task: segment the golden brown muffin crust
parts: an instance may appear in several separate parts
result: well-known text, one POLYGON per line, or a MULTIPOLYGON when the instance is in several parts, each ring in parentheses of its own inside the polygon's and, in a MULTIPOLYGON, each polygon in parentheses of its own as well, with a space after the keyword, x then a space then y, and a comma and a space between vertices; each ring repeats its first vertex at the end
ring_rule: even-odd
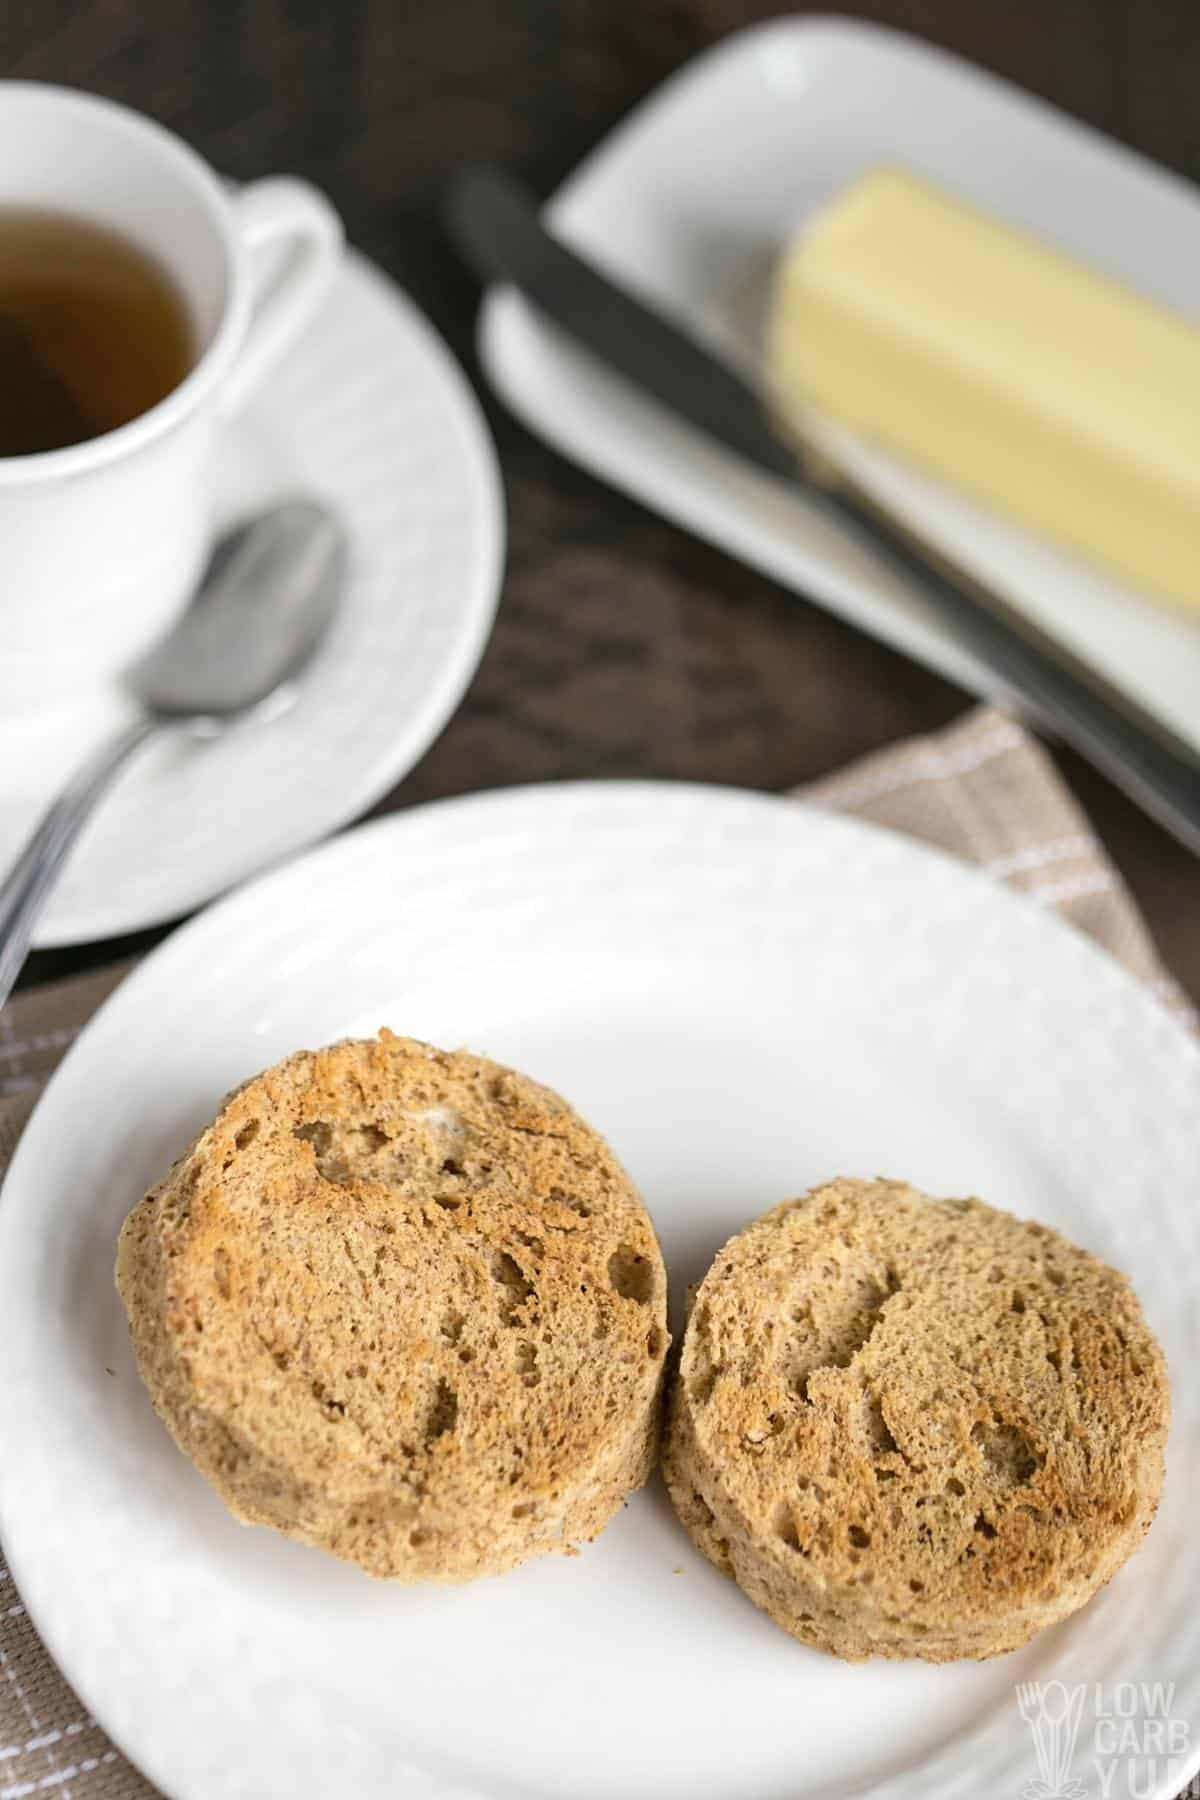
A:
POLYGON ((1164 1359, 1126 1279, 1054 1232, 971 1200, 935 1201, 898 1182, 840 1180, 769 1213, 724 1246, 696 1295, 671 1396, 664 1467, 675 1508, 699 1547, 801 1641, 848 1656, 982 1657, 1011 1649, 1085 1602, 1136 1548, 1154 1516, 1162 1483, 1169 1400, 1164 1359))
POLYGON ((243 1521, 265 1523, 390 1578, 464 1580, 594 1536, 651 1467, 666 1339, 666 1280, 654 1230, 638 1194, 603 1140, 553 1092, 499 1064, 384 1034, 293 1057, 246 1084, 124 1225, 117 1270, 143 1378, 172 1433, 243 1521))

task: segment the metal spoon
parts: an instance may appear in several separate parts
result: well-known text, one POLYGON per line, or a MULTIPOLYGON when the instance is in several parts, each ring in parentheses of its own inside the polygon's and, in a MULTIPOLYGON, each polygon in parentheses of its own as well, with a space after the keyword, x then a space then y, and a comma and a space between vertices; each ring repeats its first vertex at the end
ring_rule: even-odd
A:
POLYGON ((28 952, 35 922, 84 823, 133 753, 164 728, 184 728, 212 736, 271 700, 280 699, 314 654, 337 610, 345 564, 345 538, 337 519, 314 501, 280 503, 220 540, 193 600, 171 631, 126 674, 126 685, 140 704, 140 716, 91 756, 49 808, 0 887, 0 1007, 7 998, 28 952))

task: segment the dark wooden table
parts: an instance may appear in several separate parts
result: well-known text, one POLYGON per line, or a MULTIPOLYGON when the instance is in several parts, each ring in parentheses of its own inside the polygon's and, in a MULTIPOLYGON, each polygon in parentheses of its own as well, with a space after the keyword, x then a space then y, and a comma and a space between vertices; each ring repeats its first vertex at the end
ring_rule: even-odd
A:
MULTIPOLYGON (((159 116, 233 177, 282 170, 304 173, 331 193, 354 240, 404 284, 476 375, 471 336, 477 291, 448 249, 436 222, 448 174, 464 159, 498 158, 546 193, 628 108, 685 59, 733 28, 781 9, 767 0, 30 0, 0 8, 2 73, 84 85, 159 116)), ((507 483, 511 549, 494 638, 465 703, 443 736, 379 810, 485 786, 564 776, 662 775, 784 788, 902 735, 946 723, 968 703, 959 690, 683 534, 564 463, 487 400, 507 483)), ((1200 176, 1200 9, 1193 0, 874 0, 847 10, 910 30, 979 61, 1187 175, 1200 176)), ((1073 757, 1062 759, 1066 772, 1145 910, 1169 964, 1200 1000, 1200 865, 1073 757)), ((150 944, 158 933, 34 957, 25 979, 44 980, 150 944)))

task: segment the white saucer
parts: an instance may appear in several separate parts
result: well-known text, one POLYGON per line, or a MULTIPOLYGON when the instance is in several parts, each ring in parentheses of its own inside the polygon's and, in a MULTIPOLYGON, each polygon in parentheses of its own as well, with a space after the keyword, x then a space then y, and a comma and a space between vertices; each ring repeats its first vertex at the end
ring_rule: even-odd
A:
MULTIPOLYGON (((242 516, 277 494, 302 490, 328 498, 350 528, 352 564, 341 621, 290 712, 244 725, 213 744, 175 737, 150 749, 130 768, 81 841, 40 925, 39 947, 105 938, 175 918, 360 814, 413 766, 448 720, 478 665, 495 608, 502 567, 503 501, 493 448, 473 392, 440 338, 408 299, 368 261, 352 253, 317 319, 232 427, 220 472, 219 512, 226 519, 242 516)), ((37 716, 0 720, 0 868, 75 762, 126 714, 128 703, 115 688, 37 716)))
MULTIPOLYGON (((1191 1727, 1190 1751, 1109 1791, 1172 1800, 1200 1756, 1200 1536, 1194 1526, 1200 1446, 1200 1318, 1193 1287, 1200 1260, 1200 1051, 1159 1004, 1078 933, 975 873, 881 831, 779 800, 689 786, 571 784, 454 800, 366 826, 239 892, 175 934, 122 985, 64 1061, 21 1140, 0 1202, 0 1530, 23 1601, 84 1704, 173 1800, 819 1800, 867 1793, 893 1800, 1017 1799, 1042 1773, 1013 1689, 1028 1680, 1099 1683, 1110 1707, 1114 1682, 1173 1684, 1170 1714, 1191 1727), (648 1199, 672 1276, 673 1312, 723 1240, 753 1216, 833 1172, 904 1175, 936 1194, 975 1193, 1056 1226, 1130 1272, 1176 1377, 1164 1505, 1142 1551, 1082 1613, 1015 1655, 978 1665, 846 1665, 793 1643, 698 1556, 654 1482, 579 1559, 547 1559, 505 1577, 451 1590, 393 1588, 263 1530, 242 1529, 171 1442, 138 1379, 111 1271, 120 1220, 239 1080, 288 1051, 383 1025, 494 1054, 561 1088, 610 1139, 648 1199)), ((1073 1772, 1094 1792, 1092 1687, 1073 1772)))
MULTIPOLYGON (((614 276, 744 364, 757 361, 761 306, 773 260, 807 215, 872 165, 900 162, 1190 316, 1197 317, 1196 245, 1200 237, 1200 196, 1194 187, 1048 105, 957 58, 899 33, 848 19, 784 17, 732 34, 677 72, 592 151, 548 204, 554 227, 614 276)), ((565 454, 660 512, 939 671, 988 697, 1000 697, 995 682, 929 608, 918 588, 884 572, 782 487, 672 420, 569 342, 510 289, 492 289, 480 319, 480 355, 495 387, 517 415, 565 454)), ((1200 621, 1153 604, 890 459, 842 438, 839 443, 864 476, 958 555, 1200 748, 1200 621)))

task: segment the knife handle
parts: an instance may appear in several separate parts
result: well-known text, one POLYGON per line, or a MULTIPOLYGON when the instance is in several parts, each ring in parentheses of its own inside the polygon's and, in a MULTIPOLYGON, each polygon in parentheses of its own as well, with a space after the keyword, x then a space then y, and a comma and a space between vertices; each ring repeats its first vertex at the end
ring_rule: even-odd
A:
POLYGON ((868 490, 831 455, 784 442, 758 391, 656 308, 624 289, 545 227, 534 198, 521 184, 492 168, 461 173, 448 199, 448 224, 462 252, 484 278, 512 281, 557 325, 631 384, 755 468, 801 492, 832 524, 922 589, 930 605, 1011 695, 1019 696, 1039 725, 1074 745, 1193 850, 1200 854, 1200 754, 1073 651, 1044 632, 990 586, 868 490))

